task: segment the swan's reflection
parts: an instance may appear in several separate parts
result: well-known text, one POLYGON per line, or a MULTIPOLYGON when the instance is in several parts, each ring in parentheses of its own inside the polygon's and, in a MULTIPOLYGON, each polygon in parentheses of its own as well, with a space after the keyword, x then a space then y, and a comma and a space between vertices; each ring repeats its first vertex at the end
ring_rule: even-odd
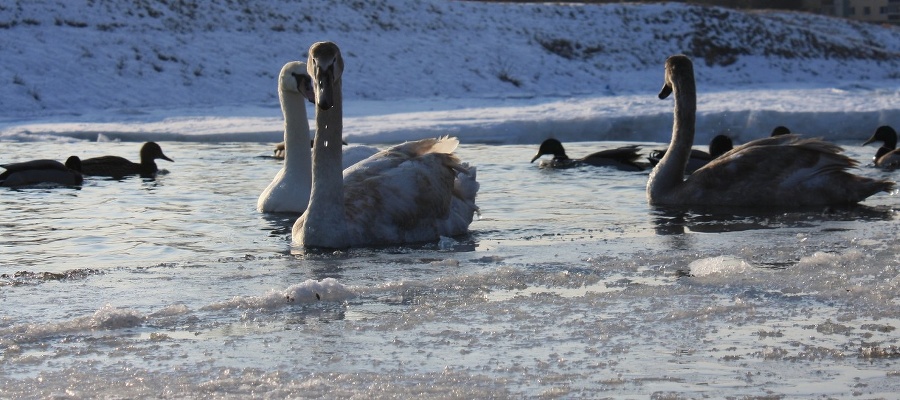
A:
POLYGON ((897 213, 890 207, 874 207, 863 205, 818 207, 788 210, 773 208, 750 208, 711 206, 676 207, 672 206, 652 206, 650 211, 657 235, 681 235, 687 231, 701 233, 719 233, 766 229, 816 227, 825 222, 842 221, 886 221, 894 219, 897 213))

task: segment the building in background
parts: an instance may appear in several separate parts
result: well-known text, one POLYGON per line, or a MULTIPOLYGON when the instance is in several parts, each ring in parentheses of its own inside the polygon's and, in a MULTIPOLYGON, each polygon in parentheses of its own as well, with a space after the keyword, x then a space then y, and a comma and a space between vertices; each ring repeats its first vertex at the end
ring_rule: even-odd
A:
MULTIPOLYGON (((900 0, 669 0, 675 2, 719 6, 740 9, 766 9, 802 11, 874 23, 886 23, 900 25, 900 0)), ((597 3, 646 2, 659 2, 659 0, 564 0, 568 2, 597 3)), ((487 0, 502 2, 545 2, 548 0, 487 0)))
POLYGON ((900 0, 803 0, 803 6, 807 11, 836 16, 868 22, 900 24, 900 0))

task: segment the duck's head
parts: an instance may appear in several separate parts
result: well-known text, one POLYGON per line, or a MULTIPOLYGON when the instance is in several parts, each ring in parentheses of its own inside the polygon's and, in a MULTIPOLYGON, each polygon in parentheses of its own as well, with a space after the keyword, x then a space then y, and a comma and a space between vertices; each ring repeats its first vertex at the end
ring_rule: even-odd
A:
POLYGON ((784 126, 776 126, 772 131, 770 135, 772 137, 784 135, 791 134, 791 130, 788 128, 784 126))
POLYGON ((729 151, 733 149, 733 142, 731 138, 725 135, 716 135, 711 141, 709 145, 709 153, 712 159, 716 158, 729 151))
POLYGON ((551 138, 546 140, 542 142, 537 153, 536 153, 531 160, 532 163, 543 155, 548 154, 554 155, 554 158, 561 159, 566 159, 568 158, 560 141, 556 139, 551 138))
POLYGON ((336 44, 332 42, 317 42, 310 47, 307 66, 308 74, 312 77, 315 94, 315 104, 322 110, 330 110, 334 105, 335 86, 339 84, 343 70, 343 62, 340 50, 336 44))
POLYGON ((154 142, 146 142, 142 147, 140 153, 141 160, 150 160, 161 159, 173 162, 175 161, 165 155, 158 144, 154 142))
POLYGON ((315 96, 312 84, 312 79, 309 75, 306 62, 293 61, 284 65, 281 71, 279 79, 280 93, 297 93, 304 97, 311 103, 315 103, 315 96))
POLYGON ((82 171, 82 166, 80 158, 77 156, 70 156, 65 162, 64 164, 68 169, 80 172, 82 171))
POLYGON ((897 134, 895 130, 890 126, 885 125, 877 128, 875 132, 868 140, 863 143, 863 145, 867 145, 871 143, 880 141, 884 143, 884 147, 892 149, 896 148, 897 140, 897 134))

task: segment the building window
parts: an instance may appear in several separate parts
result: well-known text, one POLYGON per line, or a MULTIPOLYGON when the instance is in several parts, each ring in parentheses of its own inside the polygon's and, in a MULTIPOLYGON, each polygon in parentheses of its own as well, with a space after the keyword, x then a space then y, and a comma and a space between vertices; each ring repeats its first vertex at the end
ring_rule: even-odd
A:
POLYGON ((863 9, 863 15, 871 15, 871 8, 868 6, 864 6, 863 9))

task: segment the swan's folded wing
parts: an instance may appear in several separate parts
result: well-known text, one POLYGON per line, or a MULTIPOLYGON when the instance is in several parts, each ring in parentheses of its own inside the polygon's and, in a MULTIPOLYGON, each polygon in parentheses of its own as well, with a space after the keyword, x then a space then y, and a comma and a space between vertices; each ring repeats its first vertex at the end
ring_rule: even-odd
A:
POLYGON ((344 187, 345 213, 351 234, 357 237, 378 238, 386 242, 408 242, 432 240, 443 233, 445 222, 450 213, 459 161, 454 155, 440 152, 422 152, 422 148, 435 148, 431 145, 422 146, 420 141, 407 143, 385 150, 344 171, 344 187))
POLYGON ((752 146, 743 146, 716 159, 694 173, 690 179, 695 188, 700 195, 721 197, 721 204, 742 204, 753 203, 773 205, 813 204, 836 204, 857 202, 879 191, 890 190, 892 183, 853 175, 846 171, 857 165, 856 161, 842 154, 839 146, 817 139, 795 139, 783 145, 756 144, 752 146), (778 203, 773 203, 774 199, 780 199, 778 203))

